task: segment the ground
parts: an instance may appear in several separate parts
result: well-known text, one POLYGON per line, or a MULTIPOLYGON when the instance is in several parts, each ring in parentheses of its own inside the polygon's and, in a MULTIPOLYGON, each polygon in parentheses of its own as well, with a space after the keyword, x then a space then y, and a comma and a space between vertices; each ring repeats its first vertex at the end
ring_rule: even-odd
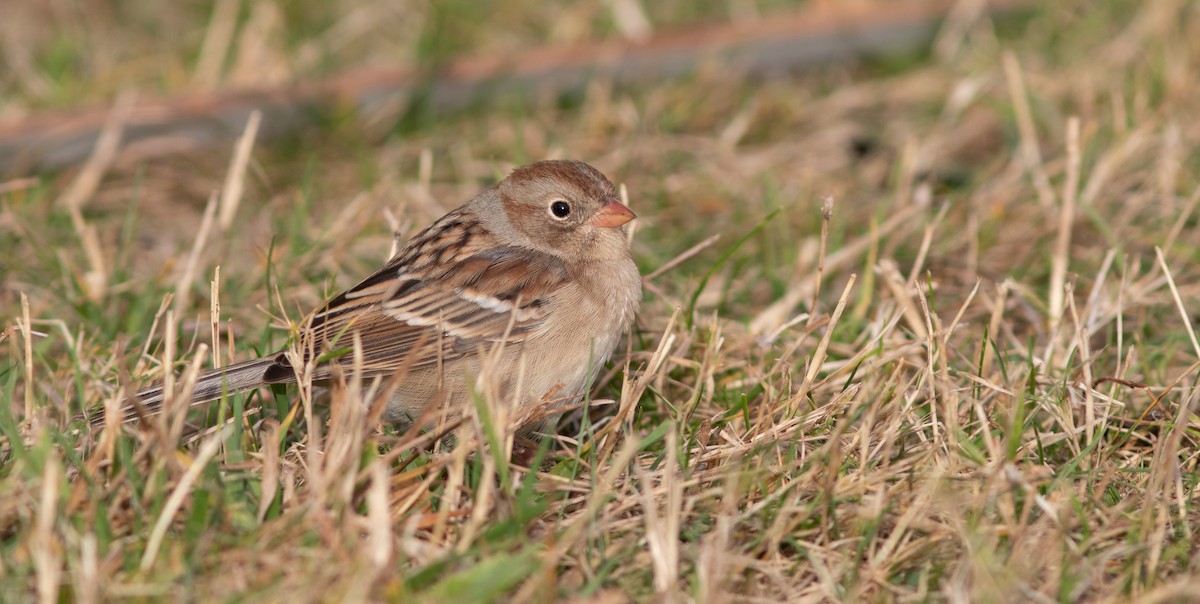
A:
MULTIPOLYGON (((383 121, 337 106, 297 132, 255 145, 246 166, 231 166, 235 142, 181 153, 118 158, 78 203, 70 200, 87 168, 71 167, 0 181, 0 398, 0 600, 138 599, 432 601, 1185 601, 1198 599, 1196 403, 1200 347, 1192 326, 1199 304, 1200 8, 1191 2, 1068 2, 996 18, 961 9, 926 48, 752 80, 710 63, 685 78, 623 87, 597 81, 575 95, 506 95, 448 111, 403 110, 383 121), (647 282, 643 311, 594 390, 590 407, 567 415, 554 438, 523 440, 492 401, 480 400, 454 442, 366 422, 352 392, 310 406, 294 387, 235 397, 189 416, 200 430, 158 420, 100 433, 87 428, 75 415, 119 399, 122 386, 185 378, 193 364, 238 361, 280 349, 307 310, 378 266, 402 240, 519 164, 549 156, 589 160, 624 187, 638 219, 632 252, 647 282), (235 221, 202 229, 206 206, 230 174, 245 186, 235 221)), ((636 2, 507 5, 480 21, 467 3, 225 2, 162 11, 155 3, 59 2, 13 12, 0 27, 0 119, 112 102, 124 89, 161 96, 322 77, 345 70, 636 34, 636 2)), ((788 12, 786 2, 641 3, 652 30, 788 12)))

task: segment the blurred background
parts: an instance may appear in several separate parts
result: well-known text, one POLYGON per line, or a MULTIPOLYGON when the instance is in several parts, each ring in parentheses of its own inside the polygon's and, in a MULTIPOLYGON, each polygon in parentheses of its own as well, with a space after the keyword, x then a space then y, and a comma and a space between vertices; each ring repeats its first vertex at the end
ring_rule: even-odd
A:
POLYGON ((1193 601, 1197 598, 1195 385, 1200 203, 1200 8, 1194 1, 850 0, 335 1, 225 0, 210 2, 6 1, 0 26, 0 394, 0 593, 168 598, 199 591, 221 598, 307 599, 357 593, 360 599, 650 601, 1007 600, 1193 601), (639 322, 594 393, 623 403, 569 416, 549 455, 553 470, 508 468, 506 458, 402 448, 402 435, 368 426, 336 464, 309 453, 322 445, 283 391, 264 393, 194 474, 195 443, 137 428, 102 443, 69 429, 72 417, 175 370, 203 344, 224 363, 280 349, 303 313, 380 265, 404 239, 522 164, 550 157, 590 161, 623 187, 638 216, 633 252, 647 285, 639 322), (178 520, 163 501, 178 484, 186 494, 178 520), (162 363, 168 327, 176 330, 175 365, 162 363))

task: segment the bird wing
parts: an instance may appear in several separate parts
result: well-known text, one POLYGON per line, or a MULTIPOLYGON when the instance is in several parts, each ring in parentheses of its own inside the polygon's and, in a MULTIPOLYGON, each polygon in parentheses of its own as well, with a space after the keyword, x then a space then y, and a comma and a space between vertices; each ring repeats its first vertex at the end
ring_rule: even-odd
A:
MULTIPOLYGON (((362 370, 366 377, 389 374, 405 367, 412 371, 476 354, 481 346, 500 342, 519 344, 534 336, 545 320, 549 300, 573 282, 563 261, 552 255, 521 247, 491 247, 463 245, 443 255, 439 262, 429 261, 430 254, 420 254, 421 241, 415 240, 382 269, 332 300, 313 316, 309 327, 301 336, 300 345, 307 358, 318 357, 317 379, 328 378, 335 362, 346 368, 357 367, 352 351, 355 333, 361 342, 362 370)), ((284 355, 280 355, 264 381, 292 381, 295 375, 284 355)))

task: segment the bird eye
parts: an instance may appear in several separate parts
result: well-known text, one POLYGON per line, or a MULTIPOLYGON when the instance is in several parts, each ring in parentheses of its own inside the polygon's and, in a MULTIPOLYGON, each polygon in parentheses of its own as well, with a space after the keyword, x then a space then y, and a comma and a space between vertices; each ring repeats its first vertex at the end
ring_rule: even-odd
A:
POLYGON ((571 213, 571 207, 568 202, 561 200, 555 200, 550 206, 550 210, 553 216, 560 219, 566 218, 571 213))

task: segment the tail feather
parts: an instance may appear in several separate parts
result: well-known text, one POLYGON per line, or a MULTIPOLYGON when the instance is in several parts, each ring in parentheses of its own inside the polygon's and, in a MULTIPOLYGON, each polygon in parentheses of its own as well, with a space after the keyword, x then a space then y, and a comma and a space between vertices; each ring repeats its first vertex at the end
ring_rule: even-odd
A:
MULTIPOLYGON (((185 394, 192 406, 216 400, 225 395, 254 389, 266 384, 264 377, 268 368, 277 363, 273 355, 206 372, 199 377, 190 395, 185 394)), ((133 421, 146 414, 155 414, 161 412, 165 395, 162 383, 138 391, 135 395, 136 401, 122 409, 121 421, 125 423, 133 421)), ((94 426, 104 425, 106 418, 106 411, 102 408, 89 418, 89 423, 94 426)))

